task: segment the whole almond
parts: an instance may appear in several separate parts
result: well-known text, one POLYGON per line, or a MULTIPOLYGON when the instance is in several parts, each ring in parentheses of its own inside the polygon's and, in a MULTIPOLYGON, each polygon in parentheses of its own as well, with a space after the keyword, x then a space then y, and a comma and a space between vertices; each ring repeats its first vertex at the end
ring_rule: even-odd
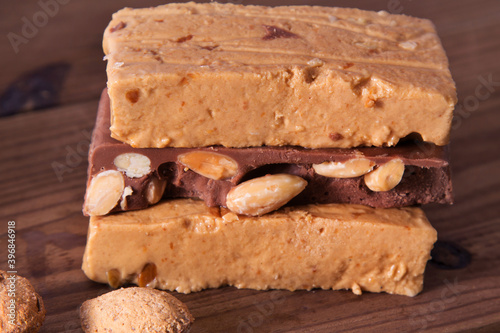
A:
POLYGON ((155 332, 178 333, 188 332, 194 320, 186 305, 176 298, 167 292, 149 288, 132 287, 119 289, 105 294, 93 299, 88 300, 83 303, 80 310, 81 325, 84 333, 107 332, 155 332))
POLYGON ((178 156, 178 159, 181 164, 199 174, 205 177, 216 180, 227 179, 232 177, 238 172, 238 165, 236 161, 230 157, 222 154, 206 151, 193 151, 178 156))
POLYGON ((149 158, 141 154, 135 153, 124 153, 119 155, 115 158, 113 163, 119 171, 125 172, 126 175, 131 178, 140 178, 150 173, 151 171, 151 162, 149 158))
POLYGON ((365 158, 354 158, 344 162, 326 162, 319 164, 313 164, 313 167, 316 173, 323 176, 335 178, 352 178, 361 176, 371 171, 375 165, 375 163, 365 158))
POLYGON ((392 189, 397 186, 400 182, 404 173, 405 165, 401 159, 393 159, 377 168, 364 176, 364 180, 367 187, 371 190, 377 192, 384 191, 388 191, 392 189))
POLYGON ((100 173, 92 179, 90 184, 87 189, 84 207, 84 213, 90 216, 98 216, 107 214, 115 207, 121 198, 124 190, 124 179, 121 172, 113 170, 109 170, 100 173))
POLYGON ((34 333, 38 332, 42 326, 45 318, 46 312, 42 298, 35 290, 28 279, 15 274, 12 272, 0 270, 0 332, 11 333, 25 332, 34 333))
POLYGON ((238 214, 257 216, 262 215, 280 208, 301 192, 307 185, 307 181, 297 176, 286 174, 276 174, 274 175, 268 175, 250 180, 242 183, 230 190, 226 198, 226 205, 232 211, 238 214))
POLYGON ((148 184, 146 190, 146 198, 148 203, 152 205, 160 201, 165 191, 166 186, 168 182, 164 179, 160 179, 155 177, 151 179, 151 180, 148 184))

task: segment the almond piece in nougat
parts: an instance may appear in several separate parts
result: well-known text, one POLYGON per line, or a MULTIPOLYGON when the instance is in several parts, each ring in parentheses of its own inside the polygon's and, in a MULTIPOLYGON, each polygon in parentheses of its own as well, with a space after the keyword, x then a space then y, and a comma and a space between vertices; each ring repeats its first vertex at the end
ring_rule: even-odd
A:
POLYGON ((383 209, 357 205, 335 204, 288 207, 260 217, 243 217, 219 208, 209 208, 202 202, 189 199, 179 199, 160 203, 147 209, 91 218, 82 269, 90 279, 116 287, 127 282, 185 293, 227 285, 261 290, 268 289, 351 289, 358 294, 362 291, 381 292, 413 296, 422 291, 424 270, 437 235, 420 208, 412 207, 383 209))
POLYGON ((343 8, 296 6, 274 8, 212 3, 204 4, 186 3, 139 9, 126 8, 115 13, 104 34, 103 46, 107 61, 108 88, 112 104, 111 129, 114 138, 136 147, 200 147, 212 145, 231 147, 298 145, 311 148, 372 146, 393 146, 402 138, 416 132, 426 141, 441 145, 447 145, 456 95, 455 86, 448 68, 448 61, 432 23, 428 20, 399 15, 343 8))

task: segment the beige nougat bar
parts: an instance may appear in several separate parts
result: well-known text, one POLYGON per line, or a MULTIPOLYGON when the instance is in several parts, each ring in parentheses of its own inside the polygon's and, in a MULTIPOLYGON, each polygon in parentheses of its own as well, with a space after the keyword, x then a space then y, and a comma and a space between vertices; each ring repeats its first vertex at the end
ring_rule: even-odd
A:
POLYGON ((260 217, 245 217, 226 212, 222 209, 209 208, 200 202, 188 198, 164 202, 146 209, 99 217, 91 217, 86 248, 83 261, 83 270, 90 279, 116 286, 128 282, 186 293, 225 285, 255 289, 351 289, 358 294, 362 291, 383 292, 413 296, 422 291, 424 270, 437 235, 420 208, 415 207, 379 209, 358 205, 336 204, 300 206, 286 208, 260 217))
POLYGON ((127 8, 115 13, 104 35, 103 45, 107 60, 108 87, 112 103, 112 137, 136 147, 198 147, 212 145, 235 147, 270 145, 295 145, 314 148, 324 147, 391 146, 410 133, 419 133, 424 140, 440 145, 447 144, 456 95, 455 86, 449 71, 447 59, 431 21, 401 15, 342 8, 296 6, 274 8, 213 3, 203 4, 187 3, 140 9, 127 8))

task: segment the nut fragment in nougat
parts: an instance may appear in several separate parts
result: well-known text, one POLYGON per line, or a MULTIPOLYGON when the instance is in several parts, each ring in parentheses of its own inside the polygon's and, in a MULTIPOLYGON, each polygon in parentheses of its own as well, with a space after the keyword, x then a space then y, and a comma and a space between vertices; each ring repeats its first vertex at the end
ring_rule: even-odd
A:
POLYGON ((297 6, 271 7, 211 3, 191 4, 170 4, 154 8, 136 9, 127 8, 115 13, 104 35, 103 45, 107 61, 108 88, 112 102, 112 137, 136 147, 200 147, 214 145, 233 147, 298 145, 311 148, 371 146, 394 146, 400 139, 417 132, 423 140, 440 145, 447 144, 456 94, 447 59, 431 21, 405 16, 343 8, 297 6))
MULTIPOLYGON (((437 235, 420 208, 413 207, 380 209, 359 205, 334 204, 288 207, 260 217, 238 216, 225 219, 225 211, 208 207, 202 203, 188 198, 162 202, 144 210, 121 213, 102 217, 91 217, 83 264, 84 273, 94 281, 108 283, 107 271, 118 270, 122 285, 129 282, 138 284, 146 266, 154 264, 156 269, 154 275, 156 287, 186 293, 228 284, 239 288, 264 289, 353 289, 357 291, 385 292, 413 296, 422 290, 424 269, 437 235)), ((111 282, 116 285, 116 278, 111 282)))

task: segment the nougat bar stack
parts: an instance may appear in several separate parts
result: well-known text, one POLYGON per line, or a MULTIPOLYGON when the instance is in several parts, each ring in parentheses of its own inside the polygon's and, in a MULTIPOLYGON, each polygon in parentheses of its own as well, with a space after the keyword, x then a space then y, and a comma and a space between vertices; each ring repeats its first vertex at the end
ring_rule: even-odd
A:
POLYGON ((424 270, 437 234, 417 204, 452 203, 452 189, 446 148, 456 95, 447 60, 432 23, 422 19, 353 9, 301 6, 274 7, 185 3, 142 9, 124 9, 116 13, 105 31, 103 45, 107 60, 108 88, 103 92, 89 155, 89 172, 83 213, 91 217, 83 270, 90 279, 116 286, 127 283, 187 292, 226 285, 257 289, 351 289, 358 294, 363 290, 413 296, 422 290, 424 270))

